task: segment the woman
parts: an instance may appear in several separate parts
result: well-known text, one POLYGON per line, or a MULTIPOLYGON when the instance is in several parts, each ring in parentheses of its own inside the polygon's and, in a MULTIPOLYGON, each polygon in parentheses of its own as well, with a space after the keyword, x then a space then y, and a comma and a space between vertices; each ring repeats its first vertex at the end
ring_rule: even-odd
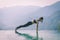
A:
POLYGON ((38 22, 39 21, 43 22, 43 17, 41 17, 37 20, 30 21, 23 25, 16 27, 15 31, 17 34, 17 30, 20 28, 24 27, 28 27, 28 26, 38 22))

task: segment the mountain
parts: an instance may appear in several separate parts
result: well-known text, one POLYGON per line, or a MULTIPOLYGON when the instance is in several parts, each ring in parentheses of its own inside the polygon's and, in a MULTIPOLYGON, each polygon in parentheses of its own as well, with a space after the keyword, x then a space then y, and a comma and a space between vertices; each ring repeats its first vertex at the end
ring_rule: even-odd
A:
MULTIPOLYGON (((21 25, 27 22, 27 21, 30 21, 27 18, 29 18, 27 16, 29 13, 34 12, 37 10, 41 8, 39 6, 15 6, 15 7, 9 7, 7 8, 5 7, 5 8, 1 8, 0 13, 1 14, 0 17, 1 17, 2 23, 0 22, 1 24, 3 23, 3 24, 5 24, 6 26, 4 26, 5 29, 15 29, 17 26, 21 25), (26 20, 27 19, 27 20, 26 20)), ((3 27, 3 26, 0 26, 0 27, 3 27)))
POLYGON ((45 28, 52 30, 54 29, 55 30, 59 29, 58 28, 58 24, 60 23, 58 23, 60 20, 60 7, 59 9, 60 5, 60 2, 58 2, 50 6, 51 12, 50 14, 52 14, 46 19, 50 21, 48 21, 48 26, 45 28))
POLYGON ((40 16, 43 16, 44 17, 44 22, 43 22, 44 23, 39 25, 40 26, 39 29, 45 29, 45 30, 57 30, 58 27, 57 27, 58 25, 57 24, 58 24, 58 21, 60 19, 59 17, 60 17, 60 13, 58 13, 60 11, 60 1, 57 2, 49 6, 42 8, 34 12, 35 12, 28 15, 29 16, 31 15, 31 17, 36 18, 36 19, 39 18, 40 16), (56 20, 56 22, 54 20, 56 20), (57 12, 55 13, 55 12, 57 12), (59 16, 57 17, 57 16, 59 16), (55 15, 54 15, 55 14, 55 15), (55 18, 55 19, 54 18, 55 18), (53 19, 54 19, 54 20, 53 19), (53 21, 52 21, 53 20, 53 21), (56 23, 56 24, 55 24, 56 23))
POLYGON ((55 3, 49 6, 48 6, 41 8, 33 13, 30 14, 33 15, 31 14, 36 15, 39 16, 37 15, 41 16, 39 15, 46 17, 44 16, 49 16, 56 11, 59 11, 60 9, 60 1, 59 1, 55 3), (44 15, 43 16, 43 14, 44 14, 44 15))
POLYGON ((1 22, 2 20, 2 12, 0 8, 0 31, 3 27, 3 23, 1 22))
POLYGON ((50 23, 52 27, 53 25, 55 29, 59 29, 60 31, 60 10, 58 11, 57 11, 53 14, 51 15, 50 20, 51 18, 51 23, 50 23))
MULTIPOLYGON (((0 12, 2 12, 3 15, 2 22, 4 25, 7 25, 4 27, 5 29, 15 29, 17 26, 22 25, 28 22, 29 21, 33 20, 33 19, 37 19, 42 16, 44 17, 44 20, 43 23, 41 23, 39 24, 39 30, 41 29, 42 30, 43 29, 43 30, 56 30, 57 29, 57 25, 54 24, 55 22, 53 22, 55 20, 55 15, 54 14, 57 14, 57 16, 59 16, 60 15, 59 13, 57 14, 58 11, 60 11, 60 1, 57 2, 49 6, 46 6, 46 7, 39 7, 39 6, 15 6, 15 7, 2 8, 2 11, 0 11, 0 12), (57 12, 55 13, 55 12, 57 12), (53 21, 52 20, 53 20, 53 21)), ((35 24, 23 29, 35 29, 35 27, 34 28, 35 24)), ((56 17, 57 21, 60 19, 58 17, 56 17), (58 19, 57 18, 58 18, 58 19)), ((1 13, 0 14, 1 14, 1 13)))

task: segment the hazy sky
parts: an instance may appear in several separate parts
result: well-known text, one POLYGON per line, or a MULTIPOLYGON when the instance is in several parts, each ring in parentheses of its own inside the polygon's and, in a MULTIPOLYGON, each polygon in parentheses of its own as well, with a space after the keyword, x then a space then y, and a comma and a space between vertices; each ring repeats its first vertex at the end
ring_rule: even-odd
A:
POLYGON ((21 6, 39 6, 43 7, 49 5, 50 5, 58 1, 60 1, 60 0, 0 0, 0 8, 3 7, 1 8, 6 7, 17 6, 17 5, 19 6, 23 5, 21 6))

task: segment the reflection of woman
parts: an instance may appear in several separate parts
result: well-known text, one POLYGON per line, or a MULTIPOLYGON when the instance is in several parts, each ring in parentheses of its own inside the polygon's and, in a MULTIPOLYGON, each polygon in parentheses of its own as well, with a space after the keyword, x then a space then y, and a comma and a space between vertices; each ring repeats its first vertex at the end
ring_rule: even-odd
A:
POLYGON ((36 20, 30 21, 25 24, 20 26, 15 29, 15 32, 17 32, 17 28, 18 29, 22 27, 26 27, 35 23, 37 23, 37 21, 41 21, 42 22, 43 21, 43 17, 42 17, 40 18, 38 19, 40 20, 36 20))

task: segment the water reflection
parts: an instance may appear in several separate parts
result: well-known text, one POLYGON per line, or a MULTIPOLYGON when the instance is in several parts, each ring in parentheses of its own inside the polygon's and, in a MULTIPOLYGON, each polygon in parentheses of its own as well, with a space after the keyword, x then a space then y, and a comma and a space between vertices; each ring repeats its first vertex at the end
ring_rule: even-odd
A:
POLYGON ((43 38, 39 38, 37 39, 37 37, 34 37, 28 34, 23 33, 23 34, 16 31, 15 33, 26 38, 26 40, 39 40, 43 40, 43 38))

